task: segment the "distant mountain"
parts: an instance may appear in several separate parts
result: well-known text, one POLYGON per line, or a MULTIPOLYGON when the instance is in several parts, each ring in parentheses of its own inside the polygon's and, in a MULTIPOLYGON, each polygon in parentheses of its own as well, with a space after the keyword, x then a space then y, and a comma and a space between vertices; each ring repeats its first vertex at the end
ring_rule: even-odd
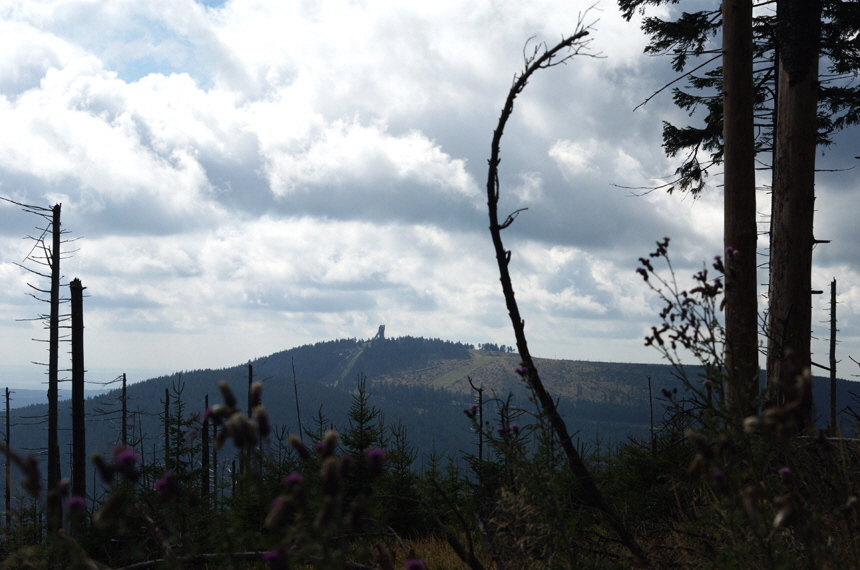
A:
MULTIPOLYGON (((47 388, 40 390, 16 388, 10 390, 10 407, 14 409, 30 406, 36 404, 47 404, 47 388)), ((58 389, 59 401, 68 400, 71 396, 71 390, 58 389)), ((3 399, 3 405, 5 405, 5 394, 0 390, 0 395, 3 399)))
MULTIPOLYGON (((263 400, 273 424, 284 432, 299 433, 299 416, 303 428, 315 432, 333 427, 340 429, 348 427, 348 413, 359 376, 366 378, 371 404, 381 410, 386 425, 402 422, 421 459, 432 450, 459 458, 462 451, 474 451, 475 437, 463 410, 476 401, 470 383, 484 390, 485 420, 495 421, 500 400, 513 393, 513 405, 536 411, 521 380, 513 371, 519 364, 518 355, 505 351, 477 350, 459 342, 409 337, 388 339, 378 337, 372 340, 342 339, 293 348, 226 369, 185 371, 128 385, 129 439, 148 461, 158 461, 163 445, 163 419, 166 405, 173 416, 181 403, 185 416, 202 413, 205 407, 222 401, 216 384, 225 379, 232 387, 242 408, 246 407, 248 380, 264 382, 263 400)), ((681 386, 672 367, 667 365, 610 363, 538 359, 536 363, 545 384, 576 437, 585 444, 618 442, 632 436, 647 436, 649 423, 649 377, 657 422, 661 419, 660 389, 681 386)), ((108 452, 120 439, 121 392, 117 389, 87 400, 87 438, 89 451, 108 452)), ((39 404, 12 411, 11 442, 13 449, 34 451, 45 448, 44 419, 48 405, 39 404)), ((60 447, 68 451, 70 435, 70 402, 60 402, 60 447)), ((829 395, 827 380, 816 377, 814 387, 819 410, 827 410, 829 395)), ((849 391, 855 384, 840 379, 837 394, 840 409, 854 403, 849 391)))

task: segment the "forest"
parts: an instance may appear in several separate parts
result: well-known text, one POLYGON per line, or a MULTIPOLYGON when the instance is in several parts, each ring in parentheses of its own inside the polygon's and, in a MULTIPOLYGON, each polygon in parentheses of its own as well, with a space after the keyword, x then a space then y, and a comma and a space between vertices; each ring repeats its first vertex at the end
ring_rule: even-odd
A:
MULTIPOLYGON (((810 349, 815 161, 818 147, 831 143, 834 133, 860 123, 860 92, 854 81, 860 68, 860 6, 857 2, 778 0, 773 10, 741 0, 725 0, 720 7, 662 20, 648 11, 665 0, 617 0, 627 19, 641 13, 650 42, 645 52, 669 57, 678 77, 671 94, 677 106, 705 123, 691 126, 663 125, 664 151, 686 157, 670 184, 649 190, 699 194, 710 170, 723 172, 724 246, 686 286, 673 270, 671 237, 655 236, 654 248, 638 259, 642 287, 662 306, 644 343, 664 357, 671 380, 640 378, 636 388, 594 400, 551 381, 544 361, 532 357, 509 266, 515 252, 501 238, 522 210, 500 215, 502 136, 533 75, 557 73, 586 55, 592 26, 586 21, 558 43, 526 49, 492 135, 486 183, 490 236, 516 347, 408 337, 345 339, 305 346, 206 377, 199 370, 161 379, 163 389, 146 395, 163 411, 147 424, 129 408, 125 385, 102 403, 83 399, 82 283, 69 283, 69 315, 61 315, 60 269, 63 247, 60 204, 49 208, 13 202, 47 223, 28 259, 48 285, 34 288, 50 308, 43 317, 50 335, 44 457, 14 445, 6 415, 6 506, 0 539, 4 568, 139 570, 193 568, 437 569, 860 568, 859 444, 849 426, 858 418, 847 401, 828 413, 813 379, 810 349), (469 388, 405 386, 382 381, 396 372, 471 362, 483 351, 505 362, 519 389, 488 393, 468 375, 469 388), (764 164, 772 177, 766 315, 757 310, 755 173, 764 164), (60 329, 70 329, 72 399, 61 422, 58 391, 60 329), (98 417, 111 417, 113 449, 89 449, 86 432, 98 417), (632 427, 610 441, 580 437, 584 421, 632 427), (410 399, 395 421, 382 407, 410 399), (703 61, 719 61, 718 67, 697 76, 703 61)), ((828 386, 832 403, 838 388, 833 375, 828 386)))

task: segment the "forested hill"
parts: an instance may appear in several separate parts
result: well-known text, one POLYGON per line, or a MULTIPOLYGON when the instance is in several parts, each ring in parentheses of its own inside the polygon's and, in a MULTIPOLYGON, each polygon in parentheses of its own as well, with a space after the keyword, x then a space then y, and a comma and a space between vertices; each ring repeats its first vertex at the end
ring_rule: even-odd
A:
MULTIPOLYGON (((348 414, 359 378, 365 378, 371 405, 381 411, 379 417, 388 427, 402 422, 419 458, 432 451, 458 458, 475 446, 475 436, 463 410, 477 400, 472 385, 483 390, 486 420, 495 418, 500 401, 513 393, 512 405, 535 412, 523 383, 514 371, 519 364, 518 355, 507 350, 476 349, 460 342, 409 337, 386 339, 378 337, 372 340, 342 339, 293 348, 226 369, 187 371, 128 385, 127 401, 129 441, 146 457, 157 458, 163 449, 165 408, 172 421, 179 417, 193 424, 207 406, 222 402, 217 386, 224 379, 232 386, 242 409, 246 408, 248 380, 263 382, 263 402, 278 433, 319 432, 328 428, 347 429, 350 421, 348 414)), ((539 359, 535 360, 547 388, 557 401, 570 429, 584 443, 621 441, 631 435, 645 437, 649 427, 649 378, 657 423, 662 417, 661 389, 680 386, 672 368, 666 365, 609 363, 539 359)), ((117 390, 87 400, 87 450, 107 452, 119 441, 121 393, 117 390)), ((48 406, 44 404, 12 410, 11 446, 31 453, 45 448, 46 431, 43 425, 48 406)), ((814 385, 818 416, 825 416, 829 400, 827 379, 816 378, 814 385)), ((70 402, 60 402, 60 446, 66 450, 70 436, 70 402)), ((837 393, 839 411, 855 402, 849 391, 855 383, 840 380, 837 393)), ((843 414, 843 420, 850 421, 850 414, 843 414)), ((696 369, 689 370, 695 380, 696 369)))
POLYGON ((291 376, 294 370, 297 378, 327 385, 339 385, 343 382, 354 379, 356 374, 362 374, 370 379, 395 376, 405 371, 416 370, 432 366, 441 361, 470 359, 470 347, 458 342, 405 336, 394 339, 377 338, 367 341, 352 339, 343 339, 307 345, 280 352, 252 361, 251 365, 274 374, 291 376))

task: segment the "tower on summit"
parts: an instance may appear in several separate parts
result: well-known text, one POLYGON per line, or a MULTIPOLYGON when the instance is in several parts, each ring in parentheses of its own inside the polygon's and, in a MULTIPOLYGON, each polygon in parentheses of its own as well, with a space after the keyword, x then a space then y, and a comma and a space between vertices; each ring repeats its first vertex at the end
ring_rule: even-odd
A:
POLYGON ((381 340, 385 340, 385 325, 381 324, 376 335, 372 340, 374 341, 381 340))

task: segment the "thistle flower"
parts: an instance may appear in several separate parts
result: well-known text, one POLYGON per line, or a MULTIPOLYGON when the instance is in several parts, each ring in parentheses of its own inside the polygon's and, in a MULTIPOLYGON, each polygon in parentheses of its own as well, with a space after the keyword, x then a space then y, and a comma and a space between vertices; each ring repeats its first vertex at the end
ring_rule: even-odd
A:
POLYGON ((333 456, 328 456, 323 462, 321 470, 321 476, 323 492, 327 495, 333 496, 337 495, 340 489, 340 472, 337 458, 333 456))
POLYGON ((339 435, 336 430, 328 430, 323 436, 322 440, 314 446, 316 451, 324 458, 331 456, 334 453, 339 435))
POLYGON ((227 407, 235 409, 237 405, 237 401, 229 385, 226 381, 223 380, 219 382, 218 386, 225 404, 227 407))
POLYGON ((271 429, 267 412, 264 406, 258 404, 253 410, 257 423, 257 430, 260 436, 261 437, 265 438, 270 434, 271 429))
POLYGON ((287 570, 288 566, 287 563, 286 554, 282 546, 278 546, 262 555, 262 560, 267 563, 269 570, 287 570))
POLYGON ((127 479, 132 481, 136 481, 139 475, 136 465, 139 458, 136 452, 130 448, 119 446, 114 449, 113 453, 115 469, 127 479))
POLYGON ((311 456, 308 450, 301 441, 299 437, 294 435, 290 435, 288 439, 289 443, 298 454, 302 460, 309 460, 311 456))
POLYGON ((292 488, 299 485, 303 484, 303 479, 302 475, 297 472, 294 472, 289 475, 285 477, 282 482, 288 489, 292 488))
POLYGON ((175 494, 178 490, 178 477, 172 470, 167 470, 162 475, 153 485, 153 489, 162 497, 167 498, 175 494))
POLYGON ((427 570, 427 567, 423 560, 419 558, 410 558, 405 562, 404 566, 404 570, 427 570))
POLYGON ((743 422, 743 428, 746 433, 756 433, 760 430, 762 425, 762 421, 760 417, 756 416, 750 416, 745 418, 743 422))
POLYGON ((296 512, 297 506, 295 502, 291 497, 283 496, 279 496, 272 501, 268 512, 263 524, 264 528, 269 529, 275 529, 283 527, 288 521, 292 514, 296 512))
POLYGON ((263 386, 261 382, 254 382, 251 387, 250 394, 250 405, 252 408, 261 405, 261 398, 263 386))
POLYGON ((372 448, 366 452, 365 456, 369 466, 371 474, 375 476, 381 474, 383 470, 383 462, 385 454, 384 450, 380 448, 372 448))
POLYGON ((717 470, 710 474, 710 478, 713 483, 718 490, 722 492, 726 492, 729 488, 727 479, 726 474, 723 470, 717 470))
POLYGON ((242 414, 236 413, 231 416, 224 429, 233 439, 234 444, 237 448, 244 449, 249 449, 254 447, 258 442, 258 436, 256 427, 249 419, 242 414))
POLYGON ((80 496, 76 495, 71 495, 67 500, 66 505, 68 510, 70 514, 75 515, 83 513, 86 511, 86 505, 87 507, 86 499, 80 496))

